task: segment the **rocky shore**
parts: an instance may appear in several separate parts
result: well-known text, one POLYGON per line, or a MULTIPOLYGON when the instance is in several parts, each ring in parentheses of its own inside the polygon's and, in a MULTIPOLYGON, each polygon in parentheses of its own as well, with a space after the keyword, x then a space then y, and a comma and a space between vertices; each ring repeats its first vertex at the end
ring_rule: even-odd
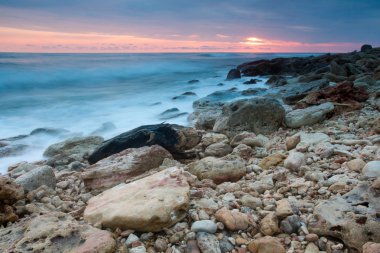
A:
MULTIPOLYGON (((301 58, 282 58, 244 63, 228 73, 226 80, 252 75, 249 93, 261 96, 231 102, 235 95, 235 90, 221 91, 193 102, 194 112, 188 117, 194 128, 166 124, 142 126, 106 141, 100 136, 74 137, 50 146, 45 152, 46 160, 34 163, 23 162, 9 167, 7 176, 0 176, 0 252, 62 252, 201 253, 275 253, 296 252, 317 253, 380 252, 380 49, 365 45, 357 52, 301 58), (255 76, 268 76, 269 90, 255 89, 255 76)), ((2 140, 0 147, 6 147, 9 141, 2 140)))

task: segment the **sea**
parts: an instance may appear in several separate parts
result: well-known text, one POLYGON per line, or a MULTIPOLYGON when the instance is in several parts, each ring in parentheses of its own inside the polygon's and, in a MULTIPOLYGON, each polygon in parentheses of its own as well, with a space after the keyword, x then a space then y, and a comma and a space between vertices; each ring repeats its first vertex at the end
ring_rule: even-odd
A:
MULTIPOLYGON (((246 77, 229 81, 225 80, 229 70, 242 63, 255 60, 294 56, 296 54, 209 53, 156 53, 122 54, 54 54, 24 53, 0 53, 0 174, 6 173, 8 166, 24 161, 32 162, 44 159, 43 152, 49 145, 74 136, 102 135, 106 139, 139 126, 165 122, 189 126, 188 116, 193 110, 191 105, 194 101, 215 91, 229 89, 235 87, 240 90, 249 88, 243 83, 251 78, 246 77), (5 156, 1 151, 3 145, 17 145, 22 148, 5 156), (165 118, 160 114, 174 107, 180 116, 172 118, 165 118), (32 131, 39 128, 60 129, 59 133, 38 132, 30 135, 32 131), (186 92, 194 92, 187 96, 180 96, 186 92), (18 138, 8 139, 21 135, 26 135, 18 138)), ((266 87, 264 81, 254 87, 266 87)), ((304 56, 311 54, 300 54, 304 56)))

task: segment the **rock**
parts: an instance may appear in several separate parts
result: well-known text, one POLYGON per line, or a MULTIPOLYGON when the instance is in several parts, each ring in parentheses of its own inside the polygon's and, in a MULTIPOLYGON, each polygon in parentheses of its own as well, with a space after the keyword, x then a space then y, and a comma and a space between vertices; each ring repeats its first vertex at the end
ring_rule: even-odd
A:
POLYGON ((130 249, 129 248, 129 253, 145 253, 147 252, 145 247, 143 245, 139 245, 141 246, 134 247, 130 249))
POLYGON ((222 157, 232 152, 232 147, 228 144, 224 142, 219 142, 221 143, 216 143, 212 144, 205 149, 205 155, 207 156, 222 157))
POLYGON ((64 158, 72 157, 74 156, 81 160, 85 158, 97 147, 103 142, 103 138, 96 136, 90 136, 88 137, 78 137, 70 138, 62 142, 57 143, 50 146, 46 149, 43 155, 49 158, 56 160, 61 160, 62 156, 64 158))
POLYGON ((129 148, 137 148, 146 146, 159 145, 163 147, 174 155, 180 156, 181 153, 196 146, 200 142, 201 138, 200 134, 194 128, 187 128, 182 126, 169 124, 160 124, 156 125, 148 125, 142 126, 121 134, 104 142, 89 156, 88 160, 90 164, 93 164, 100 160, 129 148))
POLYGON ((204 232, 198 232, 197 235, 197 243, 199 248, 202 253, 221 253, 221 252, 218 240, 217 239, 214 235, 204 232))
POLYGON ((239 180, 246 174, 246 170, 245 166, 243 162, 238 160, 234 160, 230 161, 219 158, 210 157, 206 157, 189 165, 189 172, 197 176, 199 180, 206 179, 211 179, 214 183, 219 184, 228 181, 234 182, 239 180))
POLYGON ((302 126, 311 125, 318 123, 326 119, 328 113, 332 112, 334 110, 334 106, 333 103, 327 102, 329 103, 324 103, 316 106, 312 106, 304 109, 299 109, 289 112, 285 117, 285 124, 289 127, 294 128, 298 128, 302 126))
POLYGON ((188 83, 189 84, 199 83, 200 81, 196 79, 192 80, 189 80, 188 83))
POLYGON ((56 185, 56 178, 53 169, 49 166, 43 166, 34 169, 22 175, 15 180, 16 183, 20 185, 28 192, 32 191, 38 188, 43 185, 45 185, 49 187, 54 190, 56 185))
POLYGON ((303 153, 297 152, 290 152, 288 157, 285 159, 284 163, 284 167, 290 170, 291 171, 298 171, 302 165, 305 165, 306 163, 305 155, 303 153))
POLYGON ((271 236, 280 232, 280 230, 278 226, 278 220, 274 212, 268 214, 261 220, 260 225, 260 231, 265 235, 271 236))
POLYGON ((202 139, 200 144, 204 147, 207 147, 212 144, 216 143, 225 142, 223 141, 228 141, 228 137, 226 135, 218 133, 208 132, 202 136, 202 139))
POLYGON ((292 215, 285 218, 285 219, 281 221, 280 225, 280 229, 284 232, 288 234, 297 233, 299 229, 301 226, 301 218, 297 215, 292 215))
POLYGON ((346 77, 347 75, 347 73, 344 67, 345 66, 342 66, 335 61, 332 61, 330 64, 330 72, 335 75, 337 76, 341 76, 346 77))
POLYGON ((317 234, 309 233, 311 234, 307 234, 305 237, 306 241, 310 242, 314 242, 318 241, 319 238, 317 234))
POLYGON ((256 137, 256 134, 251 132, 244 131, 237 134, 232 138, 231 143, 230 143, 232 147, 235 147, 239 145, 240 144, 246 144, 244 143, 243 143, 245 139, 252 139, 256 137))
POLYGON ((245 206, 249 207, 253 209, 255 209, 259 207, 262 208, 263 206, 263 204, 260 198, 257 198, 252 196, 248 194, 245 194, 241 199, 242 205, 245 206))
POLYGON ((209 110, 211 108, 220 108, 228 102, 240 96, 241 96, 241 94, 234 90, 229 90, 224 90, 216 91, 208 95, 193 102, 193 109, 196 110, 201 110, 205 109, 209 110))
POLYGON ((274 167, 282 163, 286 158, 286 156, 282 154, 277 153, 266 157, 260 161, 259 166, 263 169, 268 169, 272 167, 274 167))
POLYGON ((303 253, 318 253, 320 252, 318 246, 317 247, 314 243, 310 242, 311 243, 308 243, 307 247, 306 245, 305 252, 303 253))
POLYGON ((0 203, 6 203, 11 204, 23 198, 24 196, 24 189, 12 179, 4 176, 0 176, 0 203))
POLYGON ((290 85, 284 86, 285 91, 283 92, 282 99, 285 104, 291 105, 295 104, 302 99, 306 97, 309 93, 320 90, 321 89, 329 86, 329 81, 325 79, 318 79, 320 80, 316 80, 306 83, 297 83, 290 85))
POLYGON ((222 253, 225 253, 230 252, 235 248, 233 244, 231 242, 227 236, 223 236, 223 237, 219 242, 220 248, 222 253))
POLYGON ((237 69, 231 69, 228 73, 226 80, 240 79, 241 78, 241 74, 239 70, 237 69))
POLYGON ((160 113, 159 118, 161 120, 166 120, 174 118, 188 114, 185 112, 179 112, 181 111, 177 108, 172 108, 170 109, 163 111, 165 112, 160 113))
POLYGON ((259 81, 261 80, 256 79, 251 79, 242 83, 245 84, 256 84, 258 80, 259 81))
POLYGON ((128 248, 129 247, 133 244, 132 243, 136 242, 140 240, 138 236, 137 236, 132 233, 132 234, 129 235, 125 242, 125 244, 128 248))
POLYGON ((346 163, 348 164, 346 164, 349 169, 349 170, 357 172, 361 172, 363 168, 366 164, 362 159, 358 158, 352 160, 348 162, 346 163))
POLYGON ((168 247, 168 243, 165 239, 161 238, 159 238, 155 241, 154 245, 154 249, 158 252, 164 252, 166 251, 168 247))
POLYGON ((380 251, 380 243, 370 242, 368 242, 363 245, 363 253, 379 253, 380 251))
POLYGON ((296 148, 299 149, 307 148, 308 147, 312 147, 322 142, 326 142, 330 140, 329 136, 323 133, 316 132, 314 133, 309 133, 301 132, 300 134, 301 140, 299 144, 298 144, 296 148))
POLYGON ((214 234, 216 231, 217 230, 217 226, 213 221, 209 220, 199 220, 201 221, 196 221, 192 224, 191 229, 191 231, 196 232, 206 232, 212 234, 214 234))
POLYGON ((341 196, 336 196, 328 200, 321 201, 314 209, 313 217, 309 221, 308 230, 321 236, 330 236, 335 237, 341 240, 349 247, 360 251, 365 243, 369 241, 380 241, 380 224, 377 219, 377 213, 380 208, 380 201, 377 189, 372 188, 367 182, 359 185, 349 192, 340 197, 341 196))
POLYGON ((89 134, 92 136, 97 136, 102 135, 108 132, 110 132, 116 129, 116 126, 111 122, 103 122, 101 126, 89 134))
POLYGON ((189 186, 180 169, 172 167, 128 184, 120 184, 90 199, 84 213, 84 220, 93 224, 100 224, 104 227, 114 229, 118 228, 123 229, 132 229, 138 231, 155 232, 171 226, 185 217, 189 203, 189 186))
POLYGON ((0 158, 5 157, 11 156, 15 156, 23 154, 24 152, 28 147, 27 145, 23 144, 11 144, 7 143, 2 145, 5 145, 1 147, 0 148, 0 158))
POLYGON ((95 189, 99 190, 103 189, 107 189, 125 181, 134 177, 138 176, 152 169, 158 168, 166 158, 172 159, 171 154, 161 146, 155 145, 148 147, 134 148, 130 148, 101 160, 87 168, 81 175, 82 178, 86 187, 90 189, 95 189))
POLYGON ((53 212, 38 216, 25 218, 14 224, 0 230, 0 249, 4 252, 74 252, 81 253, 90 252, 109 253, 114 252, 116 245, 111 233, 107 231, 97 229, 86 224, 80 224, 68 214, 53 212))
POLYGON ((278 239, 274 237, 269 236, 265 236, 254 240, 248 244, 248 250, 252 253, 286 253, 285 249, 278 239))
POLYGON ((38 129, 34 129, 30 134, 31 135, 42 135, 59 136, 63 136, 68 134, 69 132, 68 130, 59 128, 36 128, 38 129))
POLYGON ((282 199, 278 201, 277 200, 276 215, 276 216, 280 218, 281 219, 286 218, 288 216, 292 215, 293 213, 291 206, 288 200, 286 199, 282 199))
POLYGON ((291 136, 286 139, 286 148, 288 151, 294 149, 297 145, 300 142, 301 138, 299 134, 294 134, 296 135, 291 136))
POLYGON ((219 132, 227 132, 236 133, 240 131, 249 131, 258 134, 269 134, 275 131, 280 127, 285 116, 285 111, 281 104, 276 99, 262 98, 254 98, 250 99, 243 99, 224 105, 222 114, 216 120, 213 130, 219 132))
POLYGON ((361 51, 362 52, 363 52, 367 53, 371 51, 372 50, 372 46, 368 44, 364 44, 363 46, 362 44, 361 51))
POLYGON ((366 164, 362 170, 362 173, 365 178, 376 178, 380 177, 380 161, 371 161, 366 164))
POLYGON ((244 230, 248 228, 250 224, 250 221, 247 215, 238 211, 239 210, 233 210, 231 211, 224 207, 223 208, 218 210, 215 214, 215 216, 216 220, 222 222, 230 231, 244 230))
POLYGON ((272 75, 266 82, 266 84, 270 84, 270 85, 275 87, 282 86, 286 85, 287 83, 287 81, 285 77, 278 75, 272 75))

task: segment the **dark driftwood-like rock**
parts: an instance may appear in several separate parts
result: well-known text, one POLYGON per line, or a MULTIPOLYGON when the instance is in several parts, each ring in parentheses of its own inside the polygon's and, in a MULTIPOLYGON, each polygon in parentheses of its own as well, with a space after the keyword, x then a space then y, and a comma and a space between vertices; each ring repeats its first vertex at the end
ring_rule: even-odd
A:
POLYGON ((201 141, 201 136, 195 129, 171 124, 158 124, 156 125, 144 125, 119 135, 111 139, 106 141, 91 154, 88 159, 89 163, 93 164, 100 160, 129 148, 137 148, 145 146, 149 146, 157 144, 168 150, 174 157, 181 158, 185 157, 184 152, 196 146, 201 141))

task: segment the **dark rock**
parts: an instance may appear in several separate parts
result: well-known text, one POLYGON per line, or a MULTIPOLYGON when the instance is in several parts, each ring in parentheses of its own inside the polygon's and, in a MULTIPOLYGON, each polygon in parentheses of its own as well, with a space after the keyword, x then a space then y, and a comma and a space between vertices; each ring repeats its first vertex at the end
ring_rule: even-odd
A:
POLYGON ((301 218, 297 215, 293 215, 285 218, 285 219, 281 221, 280 225, 280 229, 284 232, 288 234, 297 233, 299 228, 301 227, 301 222, 302 222, 301 218))
POLYGON ((100 160, 129 148, 137 148, 145 146, 159 145, 165 148, 175 156, 179 157, 187 150, 191 149, 199 143, 201 139, 200 134, 195 129, 183 127, 183 126, 168 124, 159 124, 157 125, 144 125, 126 132, 106 141, 91 154, 88 159, 89 163, 93 164, 100 160))
POLYGON ((150 104, 150 106, 154 106, 162 104, 161 102, 157 102, 150 104))
POLYGON ((278 75, 273 75, 267 80, 266 84, 269 84, 276 87, 286 85, 287 83, 287 81, 285 77, 278 75))
POLYGON ((222 83, 218 83, 217 86, 224 86, 224 84, 222 83))
POLYGON ((172 108, 163 112, 159 115, 159 119, 163 120, 167 120, 189 114, 186 112, 179 112, 181 111, 177 108, 172 108))
POLYGON ((294 104, 305 97, 308 94, 313 91, 317 91, 326 87, 330 84, 329 83, 326 79, 322 79, 307 83, 297 83, 296 85, 287 87, 282 98, 285 104, 290 104, 288 105, 294 104))
POLYGON ((220 91, 217 91, 210 94, 193 102, 193 108, 196 110, 204 109, 208 109, 218 107, 220 108, 225 104, 233 99, 234 99, 240 96, 240 93, 235 90, 224 90, 220 91))
POLYGON ((372 50, 372 46, 368 44, 364 44, 361 48, 361 52, 366 52, 366 53, 371 51, 372 50))
POLYGON ((200 81, 195 79, 193 80, 189 80, 188 83, 189 84, 199 83, 200 81))
POLYGON ((255 84, 259 81, 261 80, 257 79, 251 79, 242 83, 245 84, 255 84))
POLYGON ((224 253, 230 252, 234 249, 234 245, 229 241, 227 236, 223 236, 223 238, 219 241, 221 252, 224 253))
POLYGON ((0 148, 0 158, 4 157, 21 155, 28 147, 27 145, 23 144, 8 144, 8 145, 1 147, 0 148))
POLYGON ((0 141, 15 141, 23 139, 29 136, 30 135, 19 135, 17 136, 11 137, 3 139, 0 139, 0 141))
POLYGON ((341 76, 346 77, 347 75, 347 73, 344 67, 345 66, 342 66, 335 61, 332 61, 330 64, 330 72, 335 75, 337 76, 341 76))
POLYGON ((241 74, 239 69, 231 69, 228 73, 226 80, 240 79, 241 78, 241 74))
POLYGON ((31 135, 37 135, 41 134, 55 136, 59 136, 70 133, 69 132, 69 131, 65 129, 55 128, 36 128, 38 129, 34 129, 30 134, 31 135))
POLYGON ((259 93, 267 90, 263 88, 250 88, 248 89, 247 89, 241 92, 242 95, 246 96, 250 96, 259 94, 259 93))
POLYGON ((182 96, 196 96, 196 93, 188 91, 189 92, 185 92, 180 95, 182 96))

